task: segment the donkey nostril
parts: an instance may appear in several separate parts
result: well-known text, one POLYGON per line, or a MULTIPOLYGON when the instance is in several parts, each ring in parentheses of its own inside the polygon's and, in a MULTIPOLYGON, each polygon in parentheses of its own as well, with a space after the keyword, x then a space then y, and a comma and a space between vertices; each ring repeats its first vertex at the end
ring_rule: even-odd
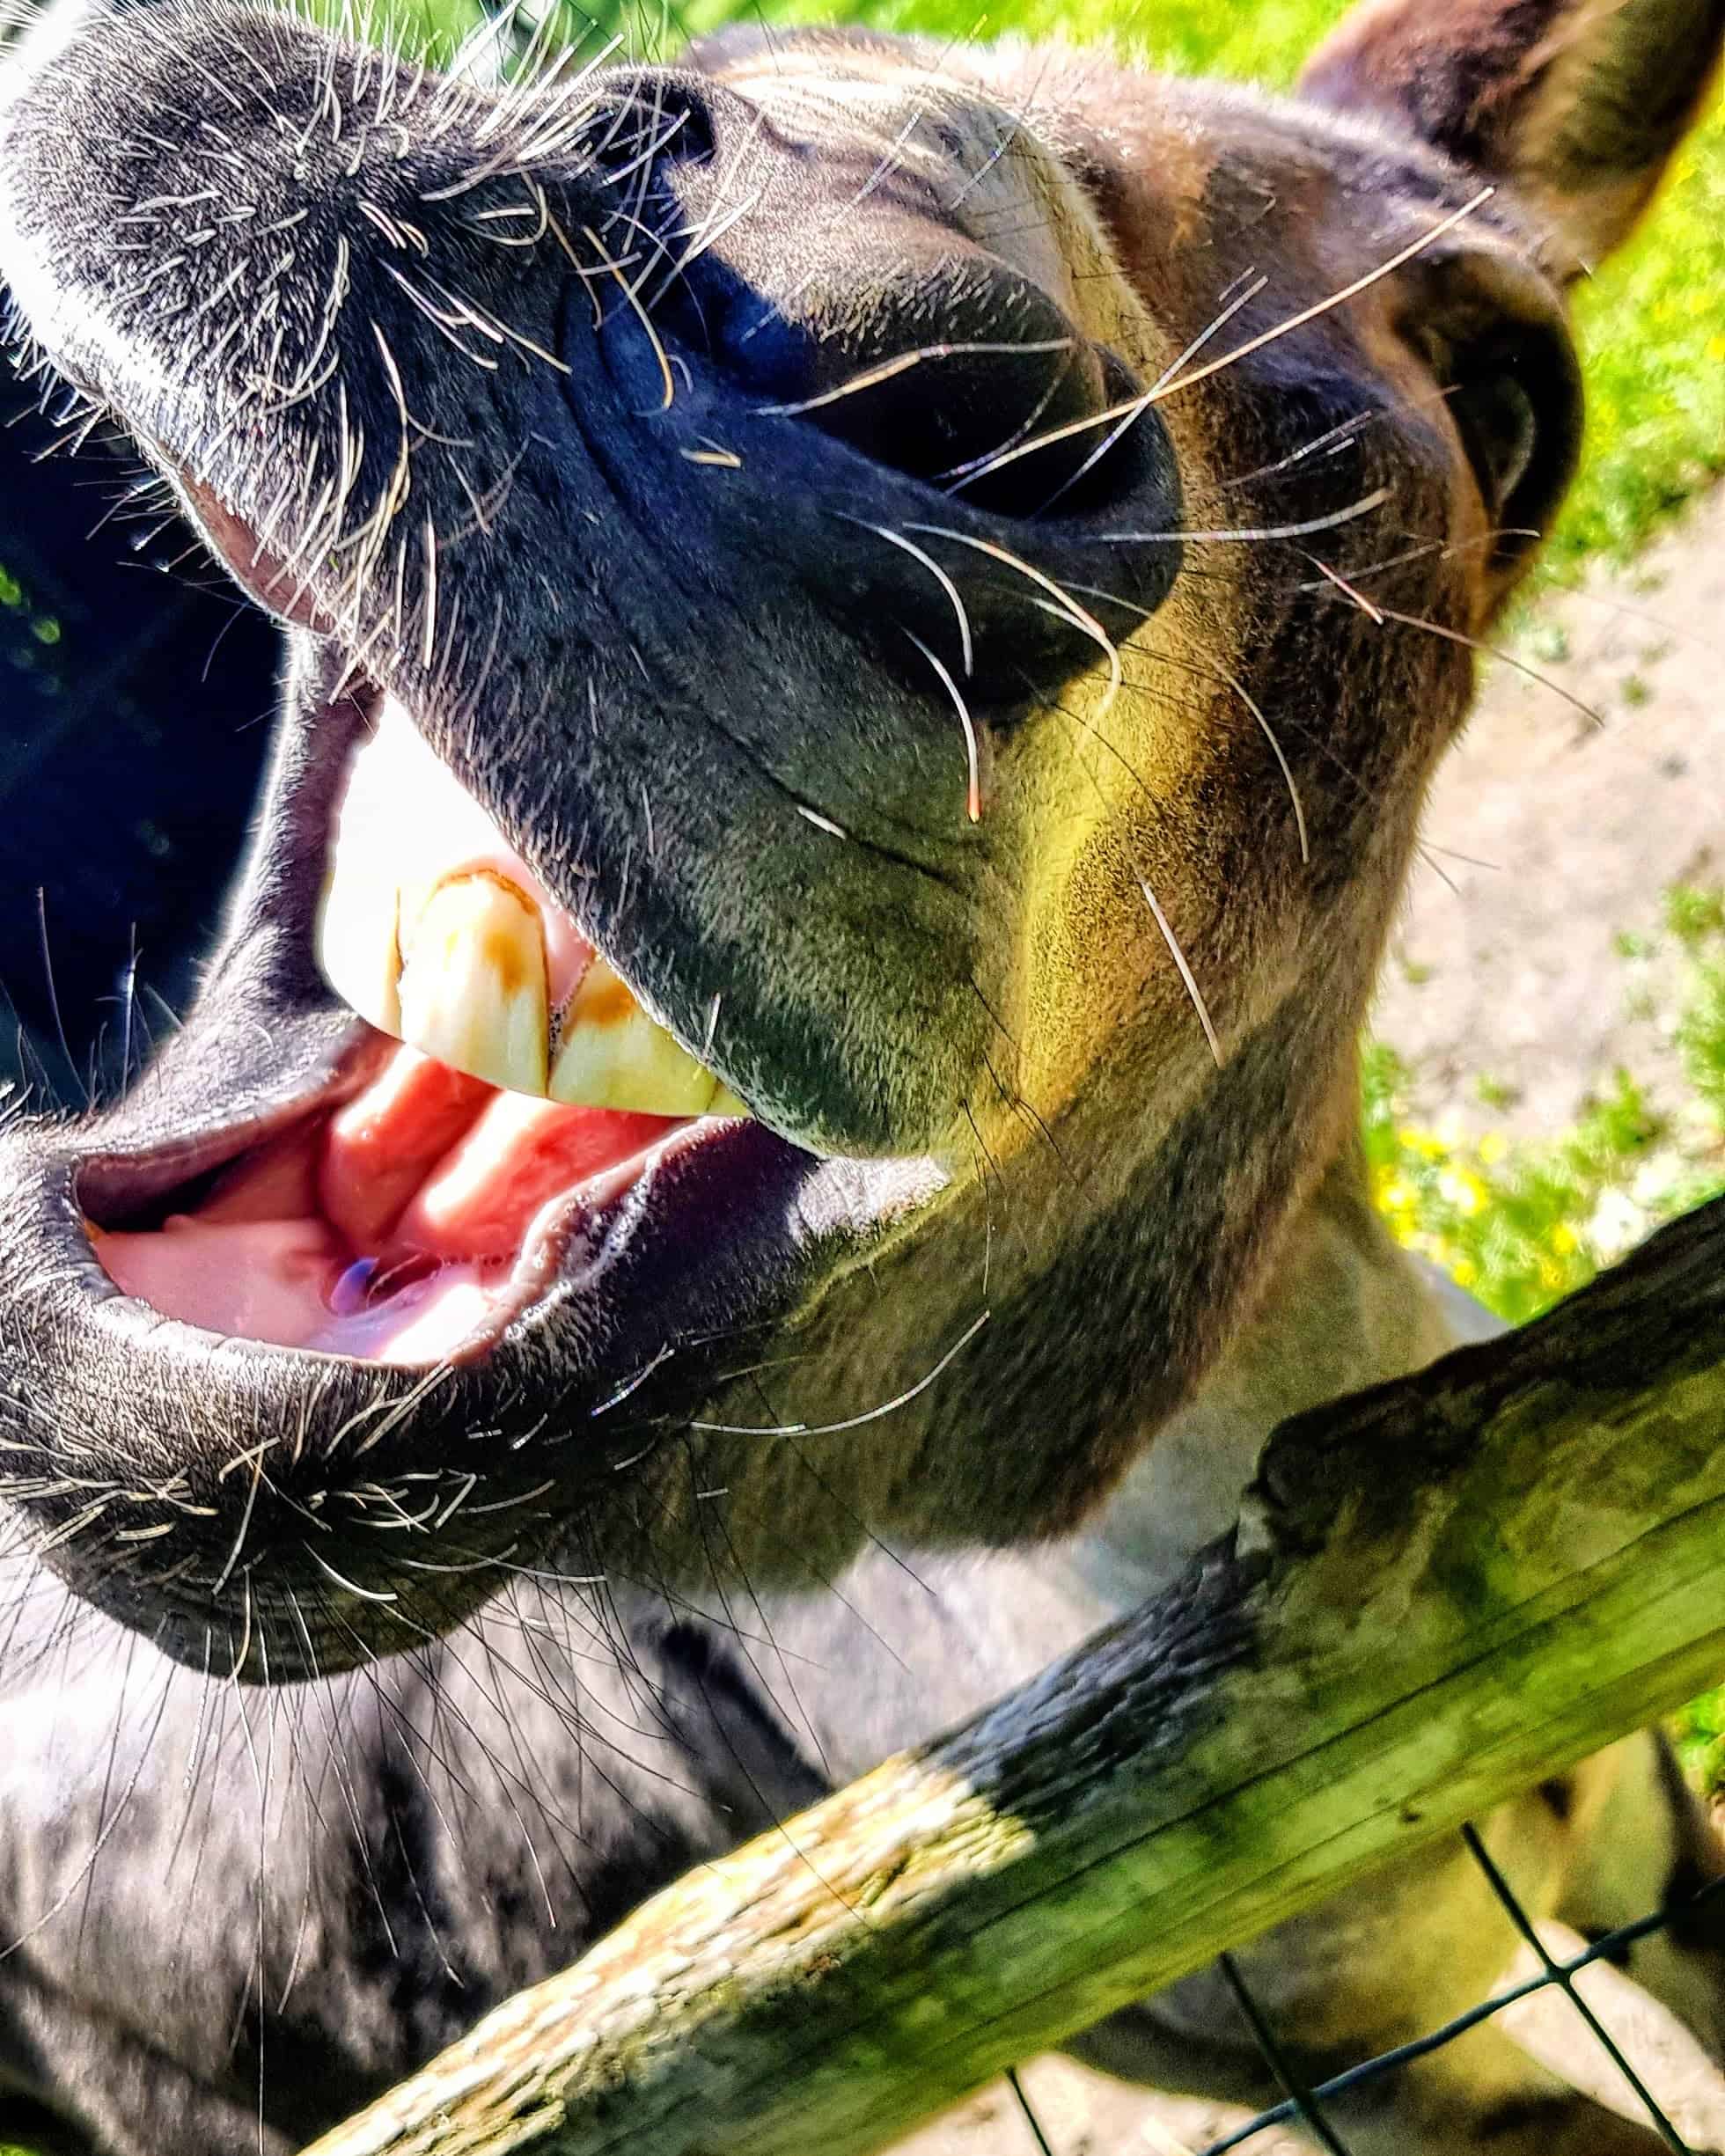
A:
POLYGON ((1122 495, 1137 472, 1137 459, 1125 449, 1126 420, 1141 387, 1127 368, 1111 353, 1082 344, 1070 353, 1049 387, 1011 432, 937 478, 952 491, 980 506, 1009 516, 1071 515, 1100 508, 1122 495))
POLYGON ((1111 485, 1107 423, 1086 424, 1134 392, 1127 371, 1083 337, 1036 284, 987 258, 960 256, 882 286, 862 275, 852 294, 809 287, 777 304, 750 288, 734 287, 708 330, 712 355, 766 410, 795 417, 885 466, 958 494, 980 507, 1017 517, 1092 507, 1111 485))
POLYGON ((844 394, 806 409, 808 422, 887 466, 958 493, 979 506, 1015 516, 1034 515, 1074 479, 1083 458, 1096 445, 1094 436, 1069 431, 1100 408, 1096 355, 1070 338, 1046 339, 1014 348, 980 339, 967 343, 949 335, 927 356, 891 373, 892 361, 856 369, 844 394))
POLYGON ((710 99, 698 83, 670 70, 642 69, 617 71, 605 77, 605 92, 595 103, 585 130, 589 150, 599 174, 640 188, 640 176, 652 169, 708 165, 716 151, 715 121, 710 99))

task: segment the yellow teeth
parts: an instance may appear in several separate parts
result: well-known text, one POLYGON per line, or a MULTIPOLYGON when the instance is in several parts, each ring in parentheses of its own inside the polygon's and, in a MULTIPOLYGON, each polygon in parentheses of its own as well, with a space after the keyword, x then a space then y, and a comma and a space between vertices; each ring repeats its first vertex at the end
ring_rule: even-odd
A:
POLYGON ((541 1096, 546 1092, 548 1052, 547 988, 542 933, 537 909, 507 883, 487 872, 453 877, 433 893, 408 935, 404 935, 404 964, 399 984, 400 1035, 409 1045, 446 1064, 505 1089, 541 1096))
POLYGON ((595 957, 571 998, 549 1087, 550 1097, 562 1103, 672 1116, 745 1113, 741 1103, 642 1009, 625 984, 603 960, 595 957))
POLYGON ((349 1006, 375 1026, 444 1063, 505 1089, 579 1105, 666 1116, 746 1115, 745 1106, 642 1010, 624 982, 602 958, 592 957, 563 1012, 553 1060, 545 939, 540 913, 533 900, 496 870, 477 869, 446 878, 421 902, 420 891, 396 891, 338 865, 325 899, 318 935, 319 959, 330 983, 349 1006))
POLYGON ((490 818, 427 745, 405 708, 386 696, 356 752, 336 816, 317 939, 319 962, 334 990, 371 1024, 444 1063, 504 1089, 572 1104, 670 1116, 746 1115, 744 1105, 647 1014, 505 841, 490 818))
POLYGON ((378 880, 348 872, 333 876, 321 906, 317 938, 318 956, 327 979, 350 1008, 381 1030, 400 1036, 401 1025, 398 984, 401 964, 398 931, 399 898, 396 891, 378 880))

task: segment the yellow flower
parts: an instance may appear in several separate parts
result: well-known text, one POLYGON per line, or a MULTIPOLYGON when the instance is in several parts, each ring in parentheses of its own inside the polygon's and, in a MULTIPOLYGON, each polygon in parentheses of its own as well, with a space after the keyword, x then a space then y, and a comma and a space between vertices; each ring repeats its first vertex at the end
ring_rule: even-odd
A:
POLYGON ((1496 1165, 1507 1155, 1508 1141, 1501 1133, 1492 1132, 1484 1136, 1479 1142, 1478 1151, 1481 1162, 1488 1167, 1496 1165))
POLYGON ((1571 1255, 1578 1247, 1578 1239, 1573 1229, 1566 1223, 1560 1222, 1552 1231, 1549 1239, 1552 1249, 1560 1256, 1571 1255))
POLYGON ((1456 1260, 1451 1268, 1451 1276, 1456 1284, 1464 1288, 1472 1287, 1478 1280, 1478 1267, 1472 1259, 1462 1258, 1456 1260))
POLYGON ((1479 1179, 1465 1170, 1445 1170, 1439 1178, 1438 1188, 1441 1196, 1464 1217, 1471 1217, 1479 1212, 1486 1202, 1486 1192, 1479 1179))

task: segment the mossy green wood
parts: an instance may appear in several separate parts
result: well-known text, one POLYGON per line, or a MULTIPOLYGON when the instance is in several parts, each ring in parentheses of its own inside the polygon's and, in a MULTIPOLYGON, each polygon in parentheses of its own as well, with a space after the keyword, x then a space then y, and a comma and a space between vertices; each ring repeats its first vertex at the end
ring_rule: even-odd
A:
POLYGON ((1027 2056, 1677 1705, 1719 1669, 1725 1641, 1725 1200, 1668 1228, 1629 1261, 1528 1330, 1282 1426, 1269 1447, 1239 1535, 1207 1555, 1171 1592, 955 1733, 893 1760, 794 1822, 661 1894, 569 1971, 507 2004, 420 2075, 316 2145, 315 2156, 472 2156, 520 2148, 593 2156, 860 2156, 1027 2056))

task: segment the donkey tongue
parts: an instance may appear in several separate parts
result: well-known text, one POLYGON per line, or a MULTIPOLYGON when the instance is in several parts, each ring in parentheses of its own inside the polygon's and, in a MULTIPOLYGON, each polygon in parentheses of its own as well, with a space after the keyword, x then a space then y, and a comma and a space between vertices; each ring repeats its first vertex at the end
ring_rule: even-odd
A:
POLYGON ((515 1257, 538 1212, 552 1199, 598 1179, 601 1184, 676 1127, 677 1118, 580 1107, 503 1092, 405 1046, 396 1051, 372 1083, 334 1118, 325 1135, 318 1183, 319 1206, 354 1252, 391 1266, 420 1258, 497 1263, 515 1257))
POLYGON ((497 1263, 518 1252, 539 1212, 553 1199, 578 1192, 588 1205, 603 1204, 633 1181, 643 1154, 679 1126, 679 1119, 633 1112, 570 1107, 508 1093, 496 1093, 475 1124, 437 1166, 395 1224, 390 1245, 400 1253, 497 1263))
POLYGON ((393 1055, 376 1081, 334 1117, 325 1138, 317 1192, 322 1211, 358 1253, 376 1251, 437 1165, 473 1128, 495 1095, 490 1085, 405 1046, 393 1055))

